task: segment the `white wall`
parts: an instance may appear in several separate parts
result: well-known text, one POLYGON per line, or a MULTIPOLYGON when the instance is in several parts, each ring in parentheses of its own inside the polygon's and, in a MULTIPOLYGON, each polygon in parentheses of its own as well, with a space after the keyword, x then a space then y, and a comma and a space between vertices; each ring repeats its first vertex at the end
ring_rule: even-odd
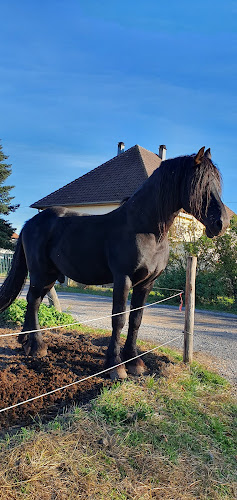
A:
POLYGON ((94 204, 96 205, 75 206, 72 206, 74 207, 68 206, 67 208, 78 213, 82 213, 94 215, 98 215, 108 213, 117 208, 121 205, 117 204, 105 205, 98 205, 94 204))

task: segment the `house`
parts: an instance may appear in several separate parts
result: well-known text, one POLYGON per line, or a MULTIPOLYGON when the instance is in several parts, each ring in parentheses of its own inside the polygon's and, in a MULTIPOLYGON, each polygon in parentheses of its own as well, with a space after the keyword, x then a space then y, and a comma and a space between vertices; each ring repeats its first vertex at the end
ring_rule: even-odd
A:
POLYGON ((36 208, 41 210, 51 206, 64 206, 79 213, 98 214, 103 214, 111 211, 120 206, 121 202, 132 195, 160 164, 165 155, 166 147, 160 148, 160 156, 147 150, 140 146, 136 145, 125 151, 123 142, 118 143, 118 155, 68 184, 31 205, 32 208, 36 208))
POLYGON ((16 245, 19 238, 19 235, 16 233, 14 231, 11 237, 11 242, 15 245, 16 245))
MULTIPOLYGON (((31 207, 40 210, 53 206, 63 206, 79 213, 96 214, 105 214, 119 207, 122 202, 133 194, 141 185, 154 171, 166 157, 166 146, 160 145, 158 153, 154 153, 138 145, 136 145, 126 150, 123 142, 119 142, 118 145, 117 155, 113 158, 68 184, 32 204, 31 207)), ((183 211, 181 211, 175 221, 174 226, 178 230, 181 226, 182 239, 190 240, 190 225, 193 225, 194 218, 183 211)), ((195 221, 195 234, 199 236, 203 233, 204 227, 201 223, 195 221)))

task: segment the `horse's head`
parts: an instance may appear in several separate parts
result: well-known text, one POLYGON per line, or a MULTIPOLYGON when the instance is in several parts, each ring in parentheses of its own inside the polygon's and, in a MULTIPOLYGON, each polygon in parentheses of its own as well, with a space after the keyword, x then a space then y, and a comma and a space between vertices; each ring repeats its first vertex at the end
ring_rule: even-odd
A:
POLYGON ((229 219, 224 205, 221 199, 221 178, 220 173, 216 167, 212 162, 210 149, 205 150, 203 146, 196 155, 190 157, 191 161, 191 167, 189 164, 189 171, 186 175, 188 189, 184 195, 185 202, 183 208, 201 222, 206 228, 206 235, 210 238, 223 234, 229 224, 229 219))

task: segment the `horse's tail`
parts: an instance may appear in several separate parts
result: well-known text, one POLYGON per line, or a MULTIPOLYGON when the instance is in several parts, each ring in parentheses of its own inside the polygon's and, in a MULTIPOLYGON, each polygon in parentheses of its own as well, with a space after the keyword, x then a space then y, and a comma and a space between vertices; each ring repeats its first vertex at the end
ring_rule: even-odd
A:
POLYGON ((15 252, 13 256, 12 264, 8 275, 0 289, 0 312, 4 311, 8 307, 9 307, 19 294, 25 282, 28 272, 24 250, 22 242, 22 233, 20 233, 15 252))

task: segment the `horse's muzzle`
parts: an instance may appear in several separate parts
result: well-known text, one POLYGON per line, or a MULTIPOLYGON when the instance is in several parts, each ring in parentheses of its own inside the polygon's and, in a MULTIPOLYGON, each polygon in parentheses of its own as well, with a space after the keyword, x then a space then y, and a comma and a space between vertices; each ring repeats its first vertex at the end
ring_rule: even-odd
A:
POLYGON ((220 236, 223 235, 229 224, 229 220, 227 221, 221 219, 223 218, 221 218, 216 220, 211 224, 207 224, 206 227, 206 235, 210 238, 212 238, 216 236, 220 236))

